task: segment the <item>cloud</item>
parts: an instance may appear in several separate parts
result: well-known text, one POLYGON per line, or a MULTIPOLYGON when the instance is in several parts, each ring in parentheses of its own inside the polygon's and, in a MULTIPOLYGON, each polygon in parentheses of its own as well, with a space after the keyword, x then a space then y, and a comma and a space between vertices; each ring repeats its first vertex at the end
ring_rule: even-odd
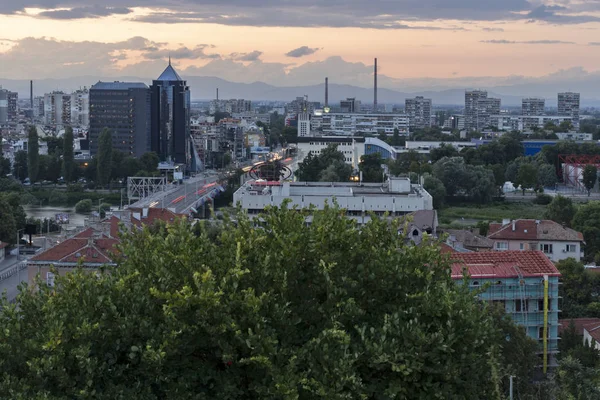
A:
POLYGON ((588 45, 591 46, 600 46, 600 42, 589 42, 588 45))
POLYGON ((526 14, 525 18, 533 21, 537 20, 557 24, 576 24, 600 21, 600 18, 592 15, 575 15, 569 14, 570 9, 566 7, 556 5, 548 6, 542 4, 526 14))
POLYGON ((231 53, 230 58, 236 61, 251 62, 257 61, 263 53, 263 52, 256 50, 249 53, 231 53))
POLYGON ((303 46, 292 50, 285 54, 288 57, 298 58, 314 54, 315 53, 319 50, 321 49, 317 48, 310 48, 307 46, 303 46))
POLYGON ((484 40, 480 41, 481 43, 494 44, 516 44, 539 45, 554 45, 558 44, 563 45, 569 44, 570 45, 577 44, 574 42, 565 41, 557 40, 541 40, 519 41, 513 41, 507 40, 501 39, 503 40, 484 40))
POLYGON ((206 54, 205 49, 213 47, 206 44, 200 44, 193 48, 189 48, 184 46, 174 49, 165 48, 161 46, 151 46, 143 48, 143 56, 148 59, 152 60, 163 59, 170 57, 173 59, 184 59, 188 60, 205 59, 211 59, 220 58, 221 56, 215 53, 211 54, 206 54))
POLYGON ((500 28, 483 27, 482 30, 488 32, 504 32, 504 29, 500 28))
POLYGON ((38 14, 38 17, 64 20, 73 19, 96 18, 114 15, 123 15, 133 13, 132 9, 124 7, 112 7, 94 6, 96 5, 88 7, 78 7, 67 9, 61 9, 44 11, 38 14))

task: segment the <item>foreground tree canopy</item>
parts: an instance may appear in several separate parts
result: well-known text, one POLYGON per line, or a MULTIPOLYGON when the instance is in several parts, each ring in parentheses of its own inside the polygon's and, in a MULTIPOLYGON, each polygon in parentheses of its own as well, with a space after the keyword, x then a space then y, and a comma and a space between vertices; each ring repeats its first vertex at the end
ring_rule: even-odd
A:
POLYGON ((306 226, 303 213, 284 209, 269 210, 258 229, 242 214, 235 223, 225 220, 219 229, 201 225, 192 230, 187 222, 151 229, 124 239, 122 250, 127 256, 113 273, 87 274, 81 271, 56 279, 56 293, 41 283, 41 290, 25 290, 19 296, 20 308, 6 304, 0 318, 0 392, 9 399, 429 399, 499 399, 503 357, 497 343, 507 341, 494 325, 494 317, 464 285, 457 285, 450 279, 449 264, 436 246, 408 247, 397 233, 400 227, 375 219, 360 230, 335 207, 315 214, 312 225, 306 226))

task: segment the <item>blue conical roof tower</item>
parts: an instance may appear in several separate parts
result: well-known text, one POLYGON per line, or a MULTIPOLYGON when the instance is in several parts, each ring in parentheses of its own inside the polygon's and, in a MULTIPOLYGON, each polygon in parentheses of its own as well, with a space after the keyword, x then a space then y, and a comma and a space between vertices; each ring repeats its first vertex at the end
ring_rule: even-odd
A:
POLYGON ((171 63, 171 58, 169 55, 169 63, 167 67, 157 80, 160 81, 183 81, 183 80, 178 74, 172 66, 171 63))

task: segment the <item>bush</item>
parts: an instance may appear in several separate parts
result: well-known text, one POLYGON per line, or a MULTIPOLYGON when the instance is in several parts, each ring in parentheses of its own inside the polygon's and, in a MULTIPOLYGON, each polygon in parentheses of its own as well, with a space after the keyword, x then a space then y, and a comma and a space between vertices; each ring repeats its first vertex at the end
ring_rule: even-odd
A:
POLYGON ((83 185, 79 184, 68 184, 67 187, 66 191, 72 193, 80 193, 84 192, 84 188, 83 185))
POLYGON ((77 213, 88 213, 92 211, 92 200, 90 199, 85 199, 80 201, 76 204, 75 209, 77 213))
POLYGON ((53 191, 50 193, 49 200, 49 204, 55 206, 66 205, 68 201, 68 198, 66 194, 62 192, 58 191, 53 191))
POLYGON ((545 194, 538 194, 535 199, 534 202, 536 204, 543 205, 547 205, 551 203, 553 199, 553 197, 549 195, 545 194))

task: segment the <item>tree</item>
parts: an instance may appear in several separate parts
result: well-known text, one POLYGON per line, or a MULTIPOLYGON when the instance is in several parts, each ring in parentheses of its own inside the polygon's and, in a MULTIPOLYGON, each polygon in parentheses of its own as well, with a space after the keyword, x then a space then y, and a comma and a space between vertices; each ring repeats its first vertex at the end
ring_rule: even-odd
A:
POLYGON ((73 172, 75 167, 74 160, 74 145, 73 130, 71 127, 67 127, 65 131, 64 137, 63 148, 63 176, 64 180, 68 183, 72 182, 73 178, 73 172))
POLYGON ((572 224, 573 228, 583 234, 585 242, 585 254, 587 259, 593 260, 595 256, 600 250, 600 202, 596 201, 593 201, 586 204, 580 205, 573 218, 572 224))
POLYGON ((343 182, 347 182, 352 174, 352 167, 346 163, 344 154, 337 150, 337 145, 330 145, 322 151, 318 156, 311 153, 299 164, 299 168, 296 172, 296 176, 299 181, 310 182, 310 181, 343 182))
POLYGON ((582 365, 580 361, 570 356, 560 360, 557 375, 557 382, 559 386, 559 393, 557 398, 562 399, 568 399, 595 400, 600 398, 600 389, 598 385, 600 378, 598 370, 593 368, 587 368, 582 365))
POLYGON ((41 282, 38 290, 22 290, 17 305, 2 304, 0 338, 0 392, 18 399, 96 398, 101 399, 252 399, 500 399, 498 331, 486 307, 476 300, 467 286, 454 284, 449 274, 449 263, 436 246, 407 246, 398 231, 400 223, 375 219, 359 230, 352 220, 340 217, 341 209, 329 208, 315 212, 312 224, 306 224, 304 212, 275 208, 262 216, 262 229, 255 229, 253 221, 239 213, 235 223, 226 218, 218 232, 209 233, 201 223, 195 235, 187 221, 180 221, 166 229, 146 230, 124 238, 118 267, 108 273, 86 274, 81 268, 66 276, 56 276, 54 289, 41 282))
POLYGON ((525 163, 520 165, 515 183, 516 185, 521 187, 524 196, 526 188, 534 188, 538 181, 538 175, 536 167, 530 163, 525 163))
POLYGON ((592 291, 591 276, 585 269, 584 265, 571 258, 557 262, 557 267, 561 273, 561 282, 560 293, 563 299, 561 310, 563 318, 576 318, 586 316, 585 308, 592 299, 592 291))
POLYGON ((432 163, 436 162, 442 158, 447 157, 459 157, 459 152, 455 147, 450 144, 443 143, 437 148, 431 149, 430 154, 430 158, 432 163))
POLYGON ((382 182, 384 178, 384 172, 382 167, 383 161, 379 153, 373 153, 361 157, 361 161, 359 165, 359 168, 362 173, 363 182, 382 182))
POLYGON ((595 186, 598 179, 598 174, 597 167, 593 165, 585 165, 582 175, 582 181, 585 187, 588 192, 588 196, 590 196, 591 191, 595 186))
POLYGON ((0 196, 0 241, 7 243, 16 244, 17 224, 14 217, 12 208, 6 199, 2 196, 0 196))
POLYGON ((424 182, 423 186, 426 191, 432 196, 433 200, 433 205, 435 209, 442 209, 445 203, 446 190, 443 184, 440 180, 433 176, 427 174, 424 178, 424 182))
POLYGON ((100 185, 107 185, 110 181, 112 169, 112 158, 113 154, 112 143, 112 137, 111 132, 108 128, 104 128, 100 135, 99 139, 97 159, 97 183, 100 185))
POLYGON ((30 181, 32 184, 38 180, 39 166, 39 146, 37 130, 36 126, 30 126, 28 132, 28 162, 27 162, 30 181))
POLYGON ((76 204, 75 209, 77 213, 88 213, 92 211, 93 204, 91 199, 85 199, 80 201, 76 204))
POLYGON ((24 181, 28 175, 28 156, 26 151, 20 150, 15 153, 15 157, 13 165, 13 172, 15 177, 17 177, 20 181, 24 181))
POLYGON ((142 163, 142 168, 143 170, 148 172, 153 173, 158 170, 159 160, 160 162, 158 155, 154 152, 148 152, 143 154, 140 158, 140 162, 142 163))
POLYGON ((545 218, 567 226, 571 226, 571 223, 575 214, 576 210, 571 199, 560 195, 556 195, 546 209, 545 214, 545 218))
POLYGON ((538 167, 538 184, 542 187, 550 188, 555 186, 557 184, 558 180, 554 166, 544 163, 538 167))
POLYGON ((486 203, 492 200, 497 191, 493 172, 483 166, 467 166, 466 174, 467 181, 463 182, 464 188, 468 196, 474 201, 480 203, 486 203))
POLYGON ((462 193, 465 182, 468 180, 467 175, 467 171, 464 159, 461 157, 451 157, 453 158, 444 157, 434 164, 433 169, 433 175, 442 182, 446 190, 447 196, 452 196, 462 193))

